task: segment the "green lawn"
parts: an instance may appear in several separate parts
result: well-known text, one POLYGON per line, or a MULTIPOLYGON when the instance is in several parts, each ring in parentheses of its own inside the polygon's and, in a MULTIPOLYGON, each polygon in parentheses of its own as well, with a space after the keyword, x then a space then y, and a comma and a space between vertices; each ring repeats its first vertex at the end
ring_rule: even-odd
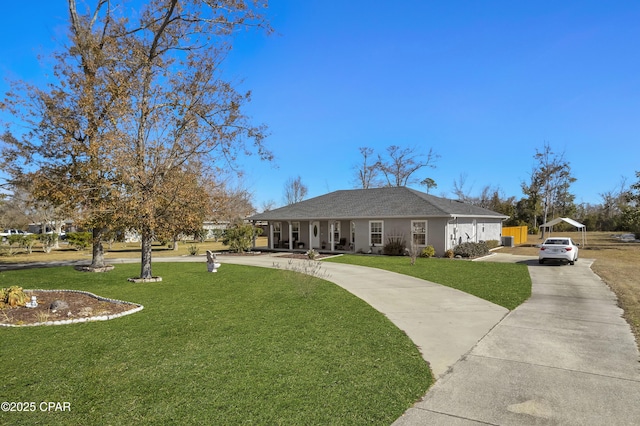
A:
POLYGON ((323 261, 373 267, 412 276, 454 288, 476 296, 512 310, 529 298, 531 294, 531 280, 526 265, 488 262, 474 262, 461 260, 434 258, 416 258, 416 264, 412 266, 408 257, 350 255, 345 255, 327 259, 323 261))
POLYGON ((0 329, 0 357, 4 372, 0 387, 0 401, 71 402, 71 412, 0 412, 1 424, 191 424, 390 424, 424 394, 434 379, 413 343, 385 317, 351 294, 328 282, 287 271, 225 265, 215 274, 207 273, 202 264, 155 263, 154 273, 163 277, 162 283, 131 284, 125 278, 138 275, 139 264, 120 265, 107 274, 80 273, 71 268, 50 268, 0 273, 0 286, 20 285, 25 288, 80 289, 107 297, 144 304, 144 311, 114 320, 81 324, 0 329))

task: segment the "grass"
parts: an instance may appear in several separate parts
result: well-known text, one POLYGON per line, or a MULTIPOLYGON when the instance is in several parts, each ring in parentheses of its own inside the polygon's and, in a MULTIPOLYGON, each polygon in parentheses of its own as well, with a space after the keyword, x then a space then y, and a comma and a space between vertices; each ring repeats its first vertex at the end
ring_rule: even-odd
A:
MULTIPOLYGON (((587 232, 587 245, 580 248, 580 258, 595 259, 592 269, 612 290, 616 294, 619 306, 624 310, 624 317, 631 327, 640 350, 640 286, 639 282, 640 272, 640 243, 623 242, 615 238, 613 232, 587 232)), ((515 248, 506 248, 501 251, 508 253, 537 256, 538 250, 535 246, 543 242, 538 235, 530 235, 527 243, 515 248)), ((566 235, 571 237, 576 241, 581 242, 580 234, 576 232, 554 232, 554 235, 566 235)))
POLYGON ((155 263, 154 270, 164 278, 160 284, 130 284, 125 278, 135 275, 138 265, 119 265, 110 273, 88 274, 66 267, 0 272, 0 287, 17 284, 27 288, 61 288, 86 290, 102 296, 144 304, 144 311, 110 321, 58 326, 0 329, 0 354, 5 372, 0 388, 3 401, 54 401, 71 403, 71 412, 24 412, 2 413, 2 422, 13 424, 241 424, 390 424, 427 391, 434 379, 413 343, 385 317, 341 288, 320 279, 305 277, 302 289, 300 275, 288 271, 225 265, 216 275, 205 272, 201 264, 155 263))
MULTIPOLYGON (((9 254, 9 246, 6 244, 0 244, 0 263, 27 263, 44 261, 81 260, 91 261, 92 253, 91 246, 84 250, 77 250, 71 247, 65 242, 60 242, 60 248, 52 250, 50 253, 44 253, 39 242, 34 247, 32 253, 29 255, 25 249, 13 248, 13 254, 9 254)), ((195 245, 200 255, 204 254, 208 250, 219 251, 228 249, 221 242, 207 241, 202 243, 190 241, 178 242, 178 249, 174 250, 167 245, 161 245, 157 243, 153 244, 153 257, 181 256, 190 255, 189 250, 190 246, 195 245)), ((120 243, 118 242, 111 245, 104 244, 105 256, 106 261, 116 258, 140 258, 140 243, 120 243)), ((257 242, 257 246, 267 246, 266 237, 258 237, 257 242)))
POLYGON ((345 255, 340 257, 331 258, 324 261, 372 267, 391 271, 415 277, 437 283, 463 291, 499 305, 511 310, 518 306, 531 296, 531 280, 526 265, 485 262, 474 262, 459 260, 435 258, 417 258, 414 266, 410 266, 409 257, 345 255))

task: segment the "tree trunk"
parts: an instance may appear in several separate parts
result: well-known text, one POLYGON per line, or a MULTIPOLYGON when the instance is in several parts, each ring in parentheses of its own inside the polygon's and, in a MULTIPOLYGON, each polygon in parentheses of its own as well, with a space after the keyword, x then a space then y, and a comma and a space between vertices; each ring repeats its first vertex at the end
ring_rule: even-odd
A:
POLYGON ((152 272, 152 233, 150 229, 146 227, 144 227, 141 234, 141 271, 140 278, 145 279, 149 279, 153 277, 152 272))
POLYGON ((178 249, 178 242, 179 240, 177 236, 174 236, 173 241, 173 245, 172 247, 173 251, 177 251, 178 249))
POLYGON ((104 258, 104 252, 102 242, 102 230, 100 229, 94 228, 92 232, 92 262, 90 266, 92 268, 101 268, 105 267, 104 258))

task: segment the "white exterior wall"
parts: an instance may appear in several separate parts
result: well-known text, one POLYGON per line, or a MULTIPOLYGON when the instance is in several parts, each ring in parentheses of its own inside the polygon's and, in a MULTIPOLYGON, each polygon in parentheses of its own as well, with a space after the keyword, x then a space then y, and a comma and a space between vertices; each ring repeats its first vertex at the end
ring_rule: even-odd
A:
POLYGON ((482 218, 478 219, 470 218, 457 218, 448 221, 447 228, 447 238, 446 249, 452 249, 458 244, 466 242, 476 242, 492 240, 501 240, 502 226, 502 220, 498 219, 490 219, 482 218))

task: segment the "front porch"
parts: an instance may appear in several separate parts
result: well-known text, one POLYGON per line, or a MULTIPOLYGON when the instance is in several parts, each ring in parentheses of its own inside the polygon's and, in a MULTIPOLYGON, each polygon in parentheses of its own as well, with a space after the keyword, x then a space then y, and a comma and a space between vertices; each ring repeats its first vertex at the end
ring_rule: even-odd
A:
MULTIPOLYGON (((271 248, 267 246, 256 246, 252 248, 252 251, 257 251, 266 253, 281 254, 306 254, 309 249, 299 249, 277 248, 271 248)), ((351 250, 336 250, 332 251, 325 249, 314 249, 317 253, 325 255, 353 254, 355 252, 351 250)))
POLYGON ((320 252, 335 253, 349 253, 354 251, 355 223, 349 220, 313 220, 309 221, 270 221, 266 227, 266 234, 268 238, 268 246, 255 248, 272 251, 303 252, 312 249, 320 252))

